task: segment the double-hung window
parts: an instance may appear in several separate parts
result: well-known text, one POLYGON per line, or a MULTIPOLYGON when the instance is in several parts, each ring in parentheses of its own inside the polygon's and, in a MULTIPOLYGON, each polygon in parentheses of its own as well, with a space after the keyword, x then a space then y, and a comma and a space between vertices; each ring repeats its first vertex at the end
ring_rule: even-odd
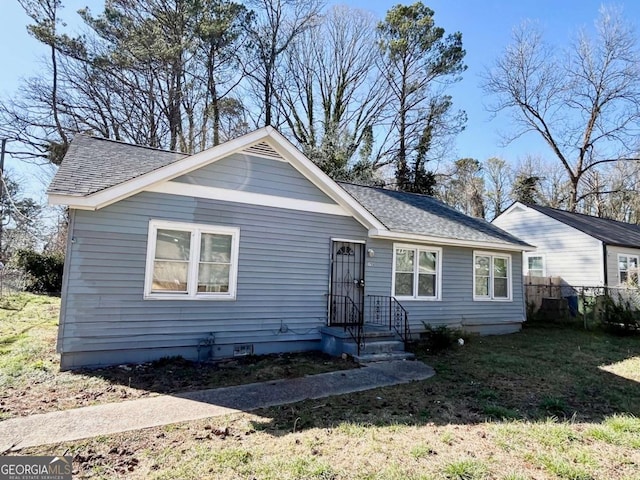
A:
POLYGON ((151 220, 149 227, 145 288, 145 298, 154 299, 235 299, 238 257, 239 228, 151 220))
POLYGON ((525 274, 534 277, 546 277, 545 260, 544 255, 532 253, 524 254, 525 268, 525 274))
POLYGON ((441 295, 441 264, 442 250, 438 248, 403 245, 394 245, 393 267, 394 266, 392 291, 393 296, 403 299, 439 300, 441 295))
POLYGON ((501 255, 492 253, 478 252, 474 252, 474 300, 511 300, 511 257, 507 255, 501 255))
POLYGON ((638 277, 639 257, 635 255, 618 254, 618 260, 619 282, 621 284, 629 284, 638 285, 638 277))

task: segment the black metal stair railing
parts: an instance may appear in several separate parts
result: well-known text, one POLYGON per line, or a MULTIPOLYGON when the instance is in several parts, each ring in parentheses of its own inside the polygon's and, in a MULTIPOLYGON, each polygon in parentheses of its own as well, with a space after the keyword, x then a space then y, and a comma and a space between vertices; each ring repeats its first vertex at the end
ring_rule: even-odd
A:
POLYGON ((411 335, 407 311, 395 297, 391 296, 367 295, 368 302, 366 314, 366 323, 375 325, 386 326, 390 331, 394 331, 398 334, 405 344, 411 340, 411 335))
POLYGON ((365 338, 364 337, 364 328, 363 313, 351 297, 339 295, 329 295, 329 326, 336 327, 340 327, 350 334, 351 338, 356 342, 358 355, 364 347, 365 338))

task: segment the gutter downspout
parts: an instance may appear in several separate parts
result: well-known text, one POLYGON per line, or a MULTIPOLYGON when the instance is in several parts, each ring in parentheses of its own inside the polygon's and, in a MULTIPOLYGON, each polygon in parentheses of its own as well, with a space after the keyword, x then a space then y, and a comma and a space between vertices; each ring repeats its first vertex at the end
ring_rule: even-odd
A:
POLYGON ((602 249, 603 263, 602 261, 603 269, 603 275, 604 285, 602 286, 608 286, 608 275, 607 254, 607 244, 604 242, 602 242, 602 249))

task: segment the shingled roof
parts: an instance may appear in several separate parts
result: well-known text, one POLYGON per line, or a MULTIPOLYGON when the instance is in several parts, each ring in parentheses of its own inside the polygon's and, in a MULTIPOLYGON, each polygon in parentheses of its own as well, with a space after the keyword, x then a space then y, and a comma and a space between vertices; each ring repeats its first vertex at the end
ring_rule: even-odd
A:
POLYGON ((640 226, 638 225, 583 214, 570 212, 549 207, 545 207, 531 204, 526 204, 526 206, 589 235, 609 245, 636 248, 640 247, 640 226))
MULTIPOLYGON (((301 166, 316 175, 325 186, 334 191, 338 203, 346 202, 346 206, 363 220, 362 213, 373 222, 396 234, 411 234, 413 239, 456 240, 465 244, 486 244, 493 248, 517 249, 531 247, 524 242, 483 220, 466 216, 432 197, 339 182, 337 186, 297 150, 295 154, 301 156, 301 166)), ((207 161, 206 153, 191 155, 128 144, 116 141, 81 135, 76 135, 47 192, 61 204, 79 204, 86 199, 105 195, 129 181, 148 174, 157 176, 152 181, 161 181, 164 170, 171 170, 167 179, 183 170, 179 161, 192 162, 207 161)), ((287 140, 274 130, 267 128, 231 142, 240 143, 232 147, 243 148, 243 142, 250 142, 267 137, 284 148, 289 148, 287 140)), ((90 208, 99 208, 106 200, 102 199, 90 208)), ((224 145, 216 147, 219 156, 224 145)), ((116 199, 122 198, 122 192, 118 192, 116 199)))
POLYGON ((499 243, 529 246, 526 243, 482 219, 471 217, 461 213, 431 196, 408 193, 385 189, 338 182, 340 186, 390 230, 396 232, 430 236, 469 241, 499 243))
POLYGON ((77 196, 89 195, 119 184, 172 163, 186 157, 187 155, 175 152, 162 150, 79 134, 75 136, 47 192, 51 194, 59 194, 77 196))

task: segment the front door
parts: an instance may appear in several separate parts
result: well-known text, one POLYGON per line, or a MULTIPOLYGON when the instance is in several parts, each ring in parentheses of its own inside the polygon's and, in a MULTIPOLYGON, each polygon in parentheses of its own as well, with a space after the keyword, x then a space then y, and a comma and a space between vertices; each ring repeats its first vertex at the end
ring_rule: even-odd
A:
POLYGON ((364 300, 364 279, 365 243, 333 240, 332 244, 331 257, 331 274, 329 316, 329 325, 338 326, 360 324, 363 318, 364 300))

